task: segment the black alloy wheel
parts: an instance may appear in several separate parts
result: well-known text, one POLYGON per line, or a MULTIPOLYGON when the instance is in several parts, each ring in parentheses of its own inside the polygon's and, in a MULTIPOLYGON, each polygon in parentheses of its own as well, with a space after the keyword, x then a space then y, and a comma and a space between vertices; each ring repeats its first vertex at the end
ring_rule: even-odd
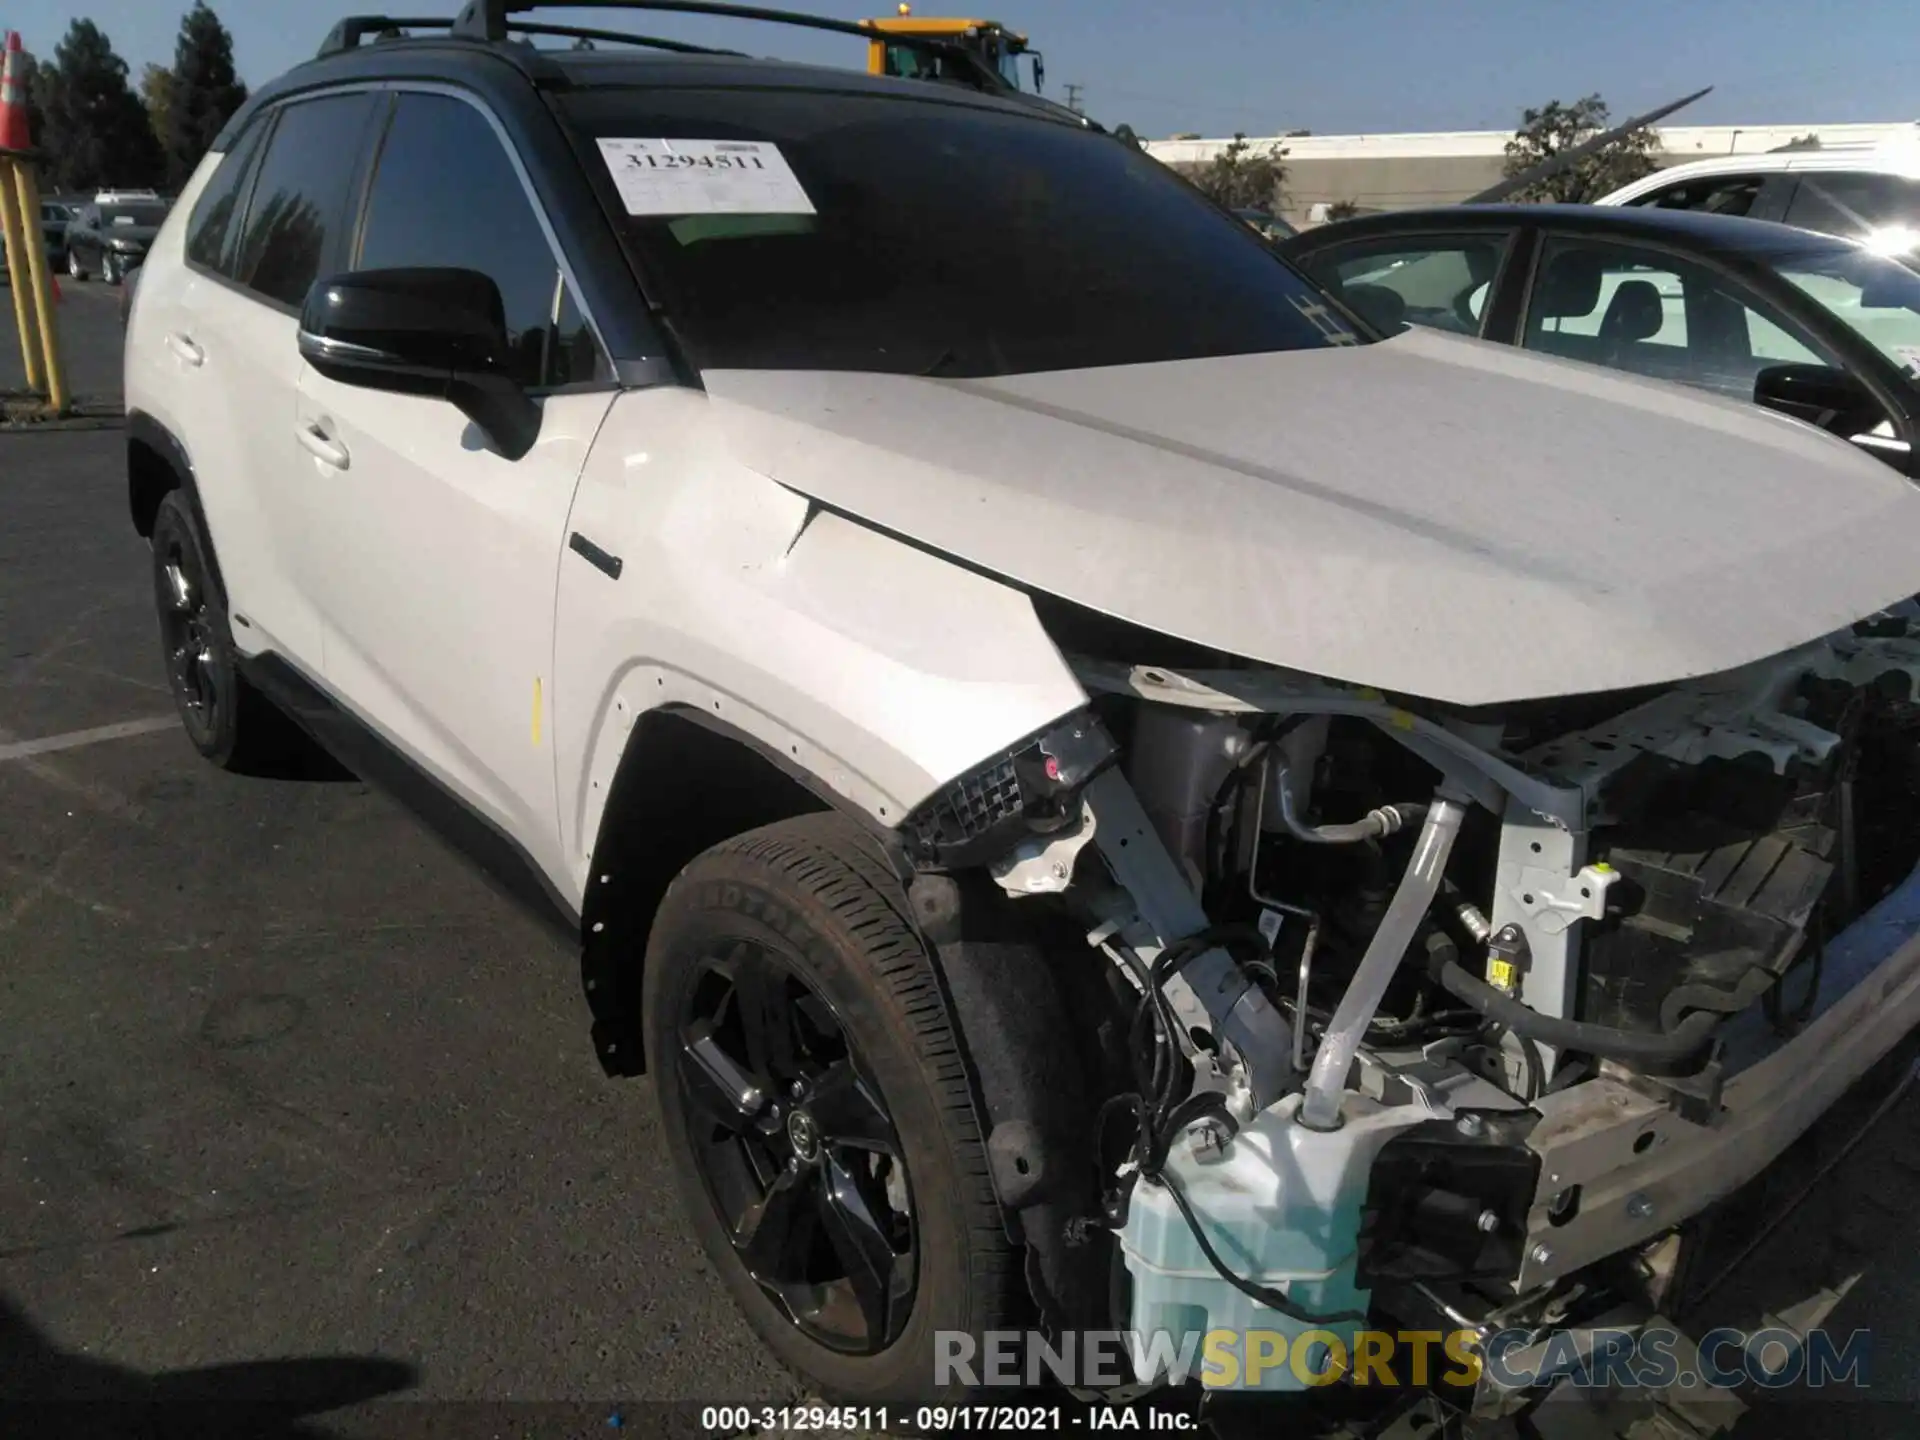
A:
POLYGON ((169 686, 189 739, 202 756, 224 769, 241 773, 277 773, 289 756, 301 753, 302 740, 293 725, 247 682, 239 667, 223 591, 211 561, 211 547, 183 490, 168 492, 157 509, 150 537, 154 591, 169 686))
POLYGON ((851 1354, 876 1354, 897 1339, 911 1310, 917 1269, 916 1231, 904 1156, 893 1122, 831 1005, 775 954, 744 939, 701 961, 681 1021, 675 1080, 688 1106, 695 1163, 749 1276, 802 1333, 825 1347, 851 1354))
POLYGON ((863 1404, 966 1399, 975 1383, 938 1368, 943 1336, 1018 1328, 1031 1313, 1022 1260, 997 1201, 964 1047, 902 881, 876 838, 850 817, 826 811, 783 820, 721 841, 686 864, 653 911, 641 982, 647 1063, 684 1208, 707 1256, 750 1324, 780 1360, 832 1400, 863 1404))
POLYGON ((177 491, 164 501, 152 537, 156 600, 170 685, 188 735, 203 753, 216 746, 235 706, 234 679, 230 652, 209 583, 204 551, 184 503, 177 491))

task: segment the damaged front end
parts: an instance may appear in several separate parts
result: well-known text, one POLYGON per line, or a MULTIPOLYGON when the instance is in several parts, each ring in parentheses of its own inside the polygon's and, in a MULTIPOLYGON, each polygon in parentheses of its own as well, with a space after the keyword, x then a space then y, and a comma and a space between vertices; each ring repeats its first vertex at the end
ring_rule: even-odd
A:
MULTIPOLYGON (((1217 1331, 1328 1332, 1348 1347, 1364 1328, 1549 1333, 1620 1304, 1634 1257, 1763 1170, 1920 1021, 1920 623, 1886 614, 1782 657, 1674 686, 1465 711, 1239 663, 1144 665, 1076 657, 1090 708, 942 792, 905 827, 928 869, 985 865, 1006 896, 1069 916, 1130 1001, 1124 1084, 1106 1093, 1094 1149, 1124 1286, 1116 1326, 1173 1340, 1137 1363, 1140 1381, 1190 1378, 1202 1354, 1180 1340, 1217 1331), (1167 1354, 1197 1359, 1167 1374, 1167 1354)), ((1277 1366, 1259 1384, 1304 1389, 1299 1367, 1277 1366)))

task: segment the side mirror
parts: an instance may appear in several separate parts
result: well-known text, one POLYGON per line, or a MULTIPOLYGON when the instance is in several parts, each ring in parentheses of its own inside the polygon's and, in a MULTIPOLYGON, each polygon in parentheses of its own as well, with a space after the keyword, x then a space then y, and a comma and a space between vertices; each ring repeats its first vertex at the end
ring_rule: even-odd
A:
POLYGON ((468 416, 509 459, 518 460, 531 449, 540 431, 541 409, 513 377, 513 348, 505 327, 503 302, 495 282, 480 272, 453 268, 410 268, 351 272, 319 280, 309 289, 297 338, 301 356, 328 380, 356 387, 445 398, 468 416))
POLYGON ((1864 383, 1848 372, 1836 368, 1812 364, 1782 364, 1763 368, 1755 378, 1754 402, 1845 437, 1870 430, 1885 418, 1883 408, 1864 383))

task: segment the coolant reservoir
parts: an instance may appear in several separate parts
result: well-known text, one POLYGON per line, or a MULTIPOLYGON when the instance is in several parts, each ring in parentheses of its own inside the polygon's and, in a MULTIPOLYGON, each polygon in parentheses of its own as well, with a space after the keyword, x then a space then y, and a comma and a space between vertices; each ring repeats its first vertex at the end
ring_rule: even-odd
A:
MULTIPOLYGON (((1367 1310, 1367 1293, 1358 1287, 1355 1272, 1359 1226, 1372 1162, 1391 1135, 1432 1115, 1421 1106, 1374 1107, 1349 1095, 1341 1128, 1321 1133, 1294 1122, 1300 1096, 1278 1100, 1211 1158, 1197 1158, 1183 1137, 1173 1145, 1167 1163, 1219 1256, 1236 1274, 1278 1291, 1313 1316, 1367 1310)), ((1145 1381, 1172 1356, 1185 1363, 1161 1378, 1179 1381, 1183 1368, 1209 1386, 1226 1389, 1295 1390, 1309 1387, 1328 1366, 1348 1364, 1362 1321, 1302 1322, 1259 1303, 1230 1284, 1211 1265, 1165 1185, 1142 1181, 1134 1186, 1120 1240, 1132 1283, 1132 1351, 1137 1379, 1145 1381)))

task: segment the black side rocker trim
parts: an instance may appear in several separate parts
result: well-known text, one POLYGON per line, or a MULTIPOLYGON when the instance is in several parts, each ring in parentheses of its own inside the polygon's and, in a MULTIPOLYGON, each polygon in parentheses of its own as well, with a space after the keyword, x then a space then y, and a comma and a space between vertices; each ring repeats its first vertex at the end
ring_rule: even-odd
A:
POLYGON ((552 928, 573 952, 581 943, 581 919, 525 849, 362 721, 336 703, 279 656, 265 655, 240 662, 245 677, 348 769, 413 814, 441 843, 474 866, 491 886, 552 928))

